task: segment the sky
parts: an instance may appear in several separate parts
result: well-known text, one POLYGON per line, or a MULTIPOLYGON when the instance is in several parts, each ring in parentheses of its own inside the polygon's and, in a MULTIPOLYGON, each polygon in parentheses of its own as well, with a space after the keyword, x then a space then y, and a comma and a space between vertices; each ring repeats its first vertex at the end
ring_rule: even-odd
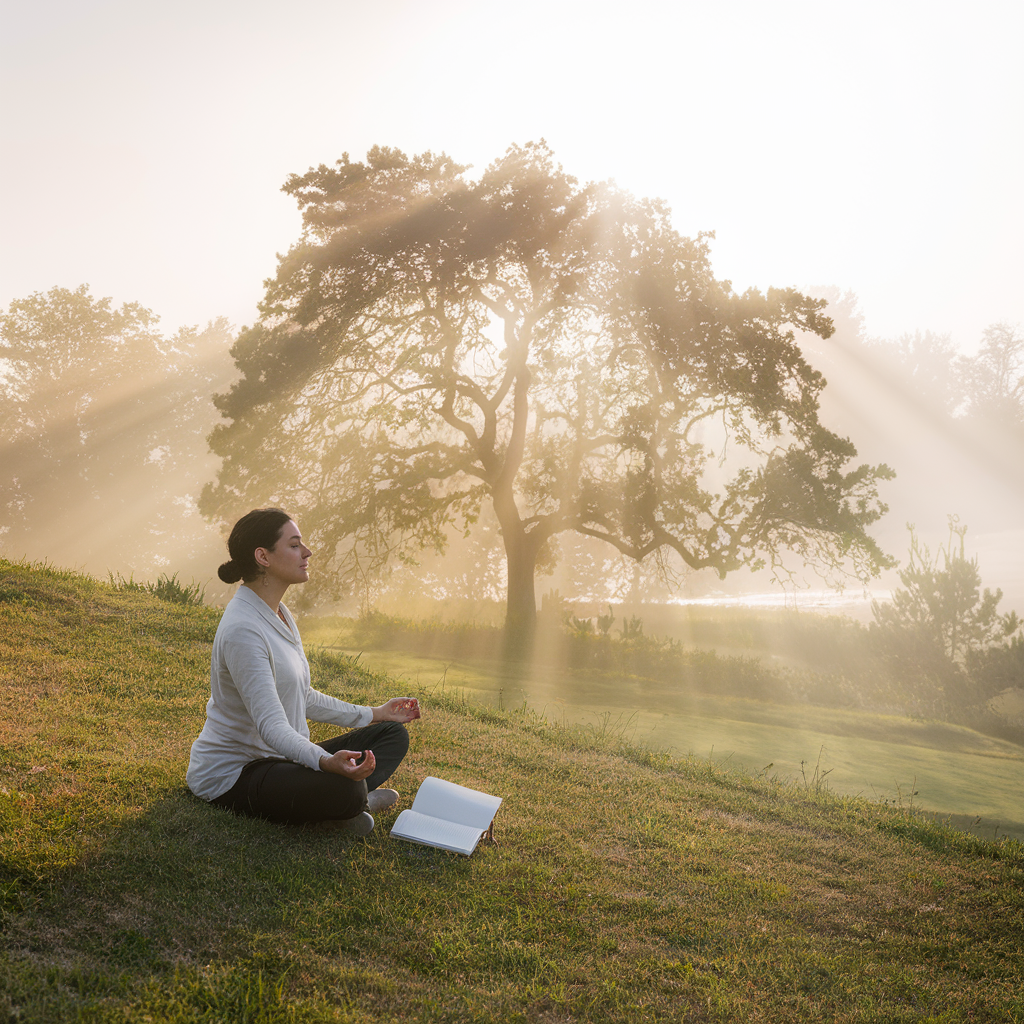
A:
POLYGON ((713 231, 712 266, 737 288, 834 285, 858 294, 870 336, 890 337, 920 329, 946 333, 970 352, 988 323, 1024 321, 1024 204, 1021 193, 1024 110, 1024 4, 1013 2, 731 2, 619 3, 519 0, 514 4, 440 0, 291 0, 179 0, 174 5, 122 0, 4 0, 0 9, 0 129, 4 143, 0 172, 0 306, 37 291, 89 283, 94 295, 139 302, 160 315, 166 331, 224 316, 237 326, 254 322, 263 282, 301 230, 298 210, 279 189, 290 174, 383 144, 412 153, 430 149, 482 169, 512 144, 545 138, 566 170, 582 180, 612 179, 636 195, 666 199, 682 234, 713 231))

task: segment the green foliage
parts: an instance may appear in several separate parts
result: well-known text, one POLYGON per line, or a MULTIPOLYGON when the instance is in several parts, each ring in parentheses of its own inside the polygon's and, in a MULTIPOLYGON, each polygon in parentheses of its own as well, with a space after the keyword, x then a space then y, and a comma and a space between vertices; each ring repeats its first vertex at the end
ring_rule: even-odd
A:
POLYGON ((134 592, 139 593, 152 592, 147 584, 143 582, 134 580, 134 573, 125 578, 120 572, 110 572, 108 575, 108 583, 113 589, 126 592, 134 592))
POLYGON ((212 435, 213 449, 224 458, 217 485, 204 492, 202 509, 223 520, 270 495, 297 515, 316 549, 329 553, 320 567, 325 586, 358 588, 393 559, 414 559, 418 550, 444 550, 451 535, 474 529, 484 502, 492 505, 506 550, 509 624, 528 633, 535 615, 534 574, 551 561, 553 537, 571 531, 602 541, 635 561, 667 551, 687 566, 726 572, 767 561, 782 573, 787 550, 831 576, 851 572, 866 580, 889 562, 865 531, 883 512, 876 485, 892 475, 886 466, 849 468, 855 447, 819 424, 817 397, 825 381, 806 364, 794 339, 795 328, 827 337, 832 329, 818 302, 787 288, 738 295, 711 273, 708 236, 686 239, 673 230, 663 204, 634 198, 608 183, 582 185, 563 171, 544 144, 514 147, 474 179, 447 156, 373 148, 363 164, 344 158, 290 179, 285 187, 303 209, 304 231, 268 284, 260 322, 240 336, 232 351, 242 379, 216 401, 227 419, 212 435))
POLYGON ((895 591, 890 605, 872 605, 876 621, 881 628, 916 633, 946 660, 959 664, 964 662, 968 653, 1002 640, 1017 632, 1021 624, 1014 612, 1000 617, 996 609, 1002 596, 1001 590, 981 592, 977 558, 968 559, 965 553, 966 526, 961 526, 954 515, 949 520, 949 540, 932 561, 927 547, 920 543, 912 526, 909 563, 899 574, 905 589, 895 591))
POLYGON ((966 663, 967 673, 983 696, 991 696, 1009 688, 1018 688, 1024 691, 1024 637, 1018 633, 1007 642, 968 652, 966 663))
POLYGON ((185 605, 200 605, 204 603, 205 588, 195 581, 187 585, 178 582, 176 573, 169 577, 165 574, 160 575, 152 590, 153 594, 162 600, 185 605))
POLYGON ((613 611, 609 604, 607 615, 597 615, 597 624, 598 632, 605 637, 609 635, 614 624, 615 618, 613 611))
MULTIPOLYGON (((553 592, 545 596, 533 664, 569 669, 578 682, 563 684, 575 691, 587 680, 629 678, 677 688, 664 694, 692 692, 764 699, 790 706, 796 704, 949 722, 1018 744, 1024 742, 1024 731, 1012 716, 987 706, 987 699, 1010 687, 1024 688, 1024 641, 1016 640, 972 653, 955 686, 966 687, 963 698, 951 703, 940 698, 941 677, 925 674, 921 657, 898 662, 881 642, 876 625, 869 628, 849 618, 791 611, 645 606, 645 618, 624 611, 622 629, 598 635, 591 619, 571 615, 553 592), (571 618, 590 627, 574 628, 571 618)), ((465 621, 414 620, 372 611, 358 620, 335 618, 315 627, 316 642, 363 650, 389 651, 459 662, 490 662, 499 655, 502 634, 497 628, 465 621)))
POLYGON ((899 678, 914 686, 920 695, 948 713, 979 702, 972 671, 984 671, 983 666, 996 663, 983 657, 981 652, 1010 643, 1020 632, 1022 624, 1014 611, 1002 616, 997 612, 1002 591, 981 590, 978 562, 965 554, 966 527, 950 516, 948 541, 933 558, 910 526, 911 539, 909 564, 899 573, 903 588, 894 592, 891 603, 871 605, 875 620, 873 629, 881 654, 899 678))
POLYGON ((634 615, 627 618, 623 617, 623 625, 620 634, 623 640, 637 639, 643 635, 643 621, 638 617, 634 615))
MULTIPOLYGON (((719 657, 712 651, 692 649, 677 639, 645 637, 641 629, 620 640, 607 633, 598 633, 591 618, 582 619, 570 614, 561 623, 544 622, 535 658, 538 664, 553 664, 586 675, 642 677, 672 682, 683 689, 743 696, 789 699, 791 684, 785 675, 764 667, 755 658, 719 657)), ((350 641, 356 649, 405 651, 440 658, 494 658, 500 649, 501 630, 469 623, 416 622, 376 611, 361 616, 353 625, 350 641)))
POLYGON ((983 331, 981 348, 973 357, 961 357, 957 364, 962 395, 966 395, 967 415, 986 418, 1004 429, 1019 434, 1024 430, 1024 334, 1019 327, 1004 322, 991 325, 983 331))
POLYGON ((0 532, 17 551, 38 554, 81 566, 130 565, 155 569, 161 555, 181 562, 191 552, 204 525, 193 513, 196 482, 212 466, 205 439, 216 416, 208 395, 230 379, 228 360, 229 326, 222 318, 202 329, 182 328, 170 339, 160 336, 157 315, 135 302, 115 308, 109 298, 94 299, 85 285, 73 290, 58 288, 13 301, 0 315, 0 433, 5 441, 0 473, 0 532))
POLYGON ((161 572, 156 581, 143 583, 135 581, 132 574, 126 579, 119 573, 110 573, 108 577, 110 586, 118 590, 150 593, 162 600, 172 603, 193 606, 203 605, 205 596, 205 588, 194 580, 188 585, 179 582, 177 572, 171 576, 161 572))
POLYGON ((567 613, 565 620, 567 626, 574 635, 581 637, 587 637, 595 635, 595 629, 593 619, 589 618, 582 619, 571 613, 567 613))

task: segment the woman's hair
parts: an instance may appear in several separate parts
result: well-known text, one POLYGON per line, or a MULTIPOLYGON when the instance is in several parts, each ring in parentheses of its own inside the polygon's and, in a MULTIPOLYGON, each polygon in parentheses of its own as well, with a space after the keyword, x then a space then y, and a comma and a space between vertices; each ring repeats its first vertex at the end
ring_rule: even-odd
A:
POLYGON ((228 540, 229 560, 218 567, 218 576, 224 582, 230 584, 243 580, 249 583, 262 575, 263 571, 255 559, 255 550, 260 547, 270 550, 274 549, 282 528, 292 517, 278 508, 254 509, 240 519, 233 527, 228 540))

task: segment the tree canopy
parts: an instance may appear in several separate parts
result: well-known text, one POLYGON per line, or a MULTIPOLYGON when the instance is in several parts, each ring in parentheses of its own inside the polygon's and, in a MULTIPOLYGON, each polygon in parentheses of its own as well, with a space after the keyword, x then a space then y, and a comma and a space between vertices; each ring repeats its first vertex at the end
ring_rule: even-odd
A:
POLYGON ((903 586, 893 592, 891 603, 872 602, 872 631, 882 656, 896 672, 909 694, 915 694, 933 712, 949 714, 992 696, 999 688, 1020 683, 1022 622, 1015 612, 1000 615, 997 608, 1003 596, 1001 590, 981 589, 981 576, 977 557, 969 558, 964 550, 967 527, 954 516, 948 517, 948 539, 933 558, 911 525, 909 560, 899 574, 903 586))
POLYGON ((230 333, 225 320, 216 321, 203 330, 184 328, 168 339, 161 335, 156 314, 134 302, 115 308, 109 298, 94 298, 85 284, 73 290, 58 287, 14 301, 0 316, 0 416, 4 440, 0 493, 0 533, 10 550, 102 570, 114 566, 145 575, 173 560, 179 568, 205 525, 194 514, 194 501, 202 480, 213 468, 204 442, 215 413, 206 396, 231 380, 227 355, 230 333))
POLYGON ((892 551, 902 546, 904 522, 918 522, 924 536, 930 536, 929 524, 953 509, 981 533, 1021 528, 1020 510, 1024 496, 1024 336, 1018 324, 993 323, 984 330, 975 353, 960 353, 951 336, 924 331, 886 339, 868 337, 856 296, 833 288, 819 288, 813 294, 826 299, 835 332, 824 345, 816 336, 804 334, 797 339, 810 364, 827 376, 828 385, 821 394, 821 417, 836 431, 855 438, 863 459, 892 464, 900 478, 885 491, 890 506, 899 513, 880 525, 875 535, 892 551))
POLYGON ((913 527, 909 527, 911 535, 910 558, 899 576, 904 587, 894 592, 891 603, 872 602, 875 623, 885 631, 917 634, 944 660, 963 664, 970 652, 1003 640, 1017 631, 1021 624, 1015 613, 1001 616, 996 612, 1003 591, 981 590, 981 579, 977 558, 967 558, 965 551, 966 526, 960 524, 955 516, 949 516, 949 540, 932 561, 928 547, 921 543, 913 527))
POLYGON ((1016 434, 1018 442, 1024 427, 1024 334, 1019 327, 1005 322, 991 324, 983 333, 980 349, 973 357, 963 357, 957 362, 967 414, 987 418, 997 425, 1016 434))
POLYGON ((242 378, 216 401, 226 419, 210 439, 224 466, 200 505, 207 514, 225 519, 271 498, 296 511, 338 588, 429 545, 443 549, 451 530, 471 530, 483 502, 490 502, 500 525, 508 569, 507 623, 513 632, 529 632, 535 613, 534 574, 556 535, 569 530, 598 539, 636 560, 669 548, 689 567, 727 572, 768 562, 782 571, 787 551, 831 574, 847 571, 867 579, 889 562, 865 531, 882 514, 876 483, 892 474, 886 467, 848 466, 856 448, 818 422, 817 397, 825 381, 804 362, 793 330, 831 334, 823 303, 786 288, 738 294, 711 273, 708 235, 689 240, 674 231, 664 204, 636 198, 608 183, 580 184, 558 166, 544 144, 513 147, 475 179, 447 156, 374 148, 363 163, 343 159, 290 178, 284 188, 303 210, 304 231, 268 284, 259 322, 241 334, 232 351, 242 378))

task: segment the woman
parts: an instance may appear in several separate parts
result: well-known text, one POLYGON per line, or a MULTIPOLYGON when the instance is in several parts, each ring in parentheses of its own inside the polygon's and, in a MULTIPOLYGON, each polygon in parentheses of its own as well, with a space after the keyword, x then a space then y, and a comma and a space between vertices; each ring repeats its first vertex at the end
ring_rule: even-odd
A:
POLYGON ((289 586, 307 581, 310 549, 303 544, 298 527, 284 511, 272 508, 253 510, 235 524, 228 541, 230 560, 219 567, 218 575, 225 583, 243 582, 225 610, 212 645, 211 690, 206 722, 192 748, 186 780, 193 793, 205 800, 238 813, 290 824, 330 823, 364 836, 375 826, 372 814, 396 803, 398 792, 380 788, 398 766, 408 749, 407 722, 421 717, 417 700, 397 697, 376 708, 354 706, 311 688, 309 668, 294 619, 281 601, 289 586), (318 745, 310 742, 307 717, 356 729, 318 745))

